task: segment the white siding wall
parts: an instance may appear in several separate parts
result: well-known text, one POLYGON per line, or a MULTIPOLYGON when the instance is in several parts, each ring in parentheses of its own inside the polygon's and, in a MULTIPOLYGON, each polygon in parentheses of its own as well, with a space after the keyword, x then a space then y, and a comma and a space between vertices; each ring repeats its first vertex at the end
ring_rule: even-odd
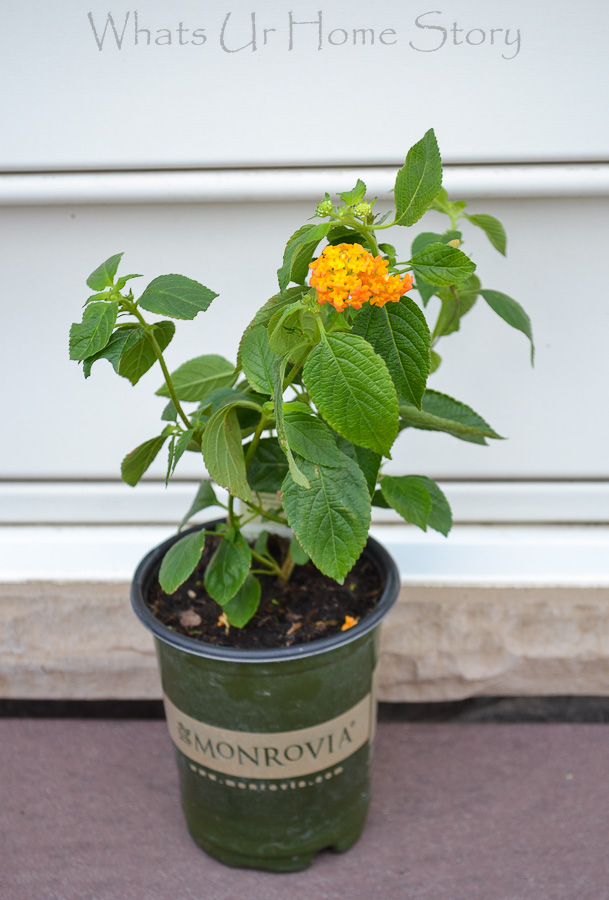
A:
MULTIPOLYGON (((150 395, 160 379, 150 372, 134 389, 101 360, 86 383, 67 355, 67 331, 87 293, 85 277, 103 258, 124 249, 126 267, 150 278, 174 270, 202 281, 221 295, 193 324, 181 323, 167 355, 171 366, 200 353, 219 352, 233 359, 239 335, 250 314, 276 289, 275 271, 287 236, 310 215, 313 202, 327 189, 345 189, 359 173, 382 198, 392 185, 391 169, 426 128, 435 126, 444 156, 450 165, 445 180, 453 196, 471 200, 471 211, 489 212, 505 222, 509 240, 506 261, 471 227, 465 237, 484 283, 518 298, 530 314, 537 341, 536 367, 529 366, 527 341, 479 302, 457 333, 438 346, 445 362, 430 384, 471 405, 509 440, 483 448, 437 434, 408 432, 400 438, 389 472, 422 472, 445 482, 460 522, 609 522, 606 395, 609 316, 603 279, 609 209, 609 136, 606 115, 608 8, 601 2, 447 2, 439 15, 412 3, 325 3, 321 51, 312 39, 316 26, 301 26, 289 51, 289 10, 300 21, 317 19, 319 4, 234 3, 221 11, 187 0, 175 5, 155 0, 138 4, 139 26, 151 29, 151 44, 134 44, 134 10, 127 5, 69 0, 61 4, 5 2, 0 40, 1 80, 0 113, 5 126, 0 137, 0 211, 4 334, 2 357, 4 439, 0 447, 0 523, 172 521, 181 487, 159 499, 153 482, 164 475, 161 461, 150 471, 151 485, 140 494, 116 483, 122 455, 156 432, 162 402, 150 395), (374 27, 375 46, 331 46, 331 30, 374 27), (100 29, 109 11, 126 31, 122 50, 109 35, 99 51, 87 12, 100 29), (225 38, 232 48, 246 44, 255 7, 258 45, 228 54, 218 40, 224 18, 232 10, 225 38), (178 22, 185 28, 206 28, 205 45, 179 45, 178 22), (162 29, 171 29, 172 45, 154 44, 162 29), (261 28, 277 28, 263 44, 261 28), (320 166, 354 166, 321 171, 320 166)), ((179 473, 187 482, 200 476, 199 461, 186 458, 179 473)), ((421 227, 435 229, 438 219, 429 213, 421 227)), ((406 251, 411 237, 405 228, 401 237, 406 251)))

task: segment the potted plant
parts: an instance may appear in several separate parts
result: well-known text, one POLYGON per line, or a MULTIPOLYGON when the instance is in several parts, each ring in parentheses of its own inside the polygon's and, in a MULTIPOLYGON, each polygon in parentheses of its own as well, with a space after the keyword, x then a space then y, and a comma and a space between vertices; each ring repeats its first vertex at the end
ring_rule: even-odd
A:
POLYGON ((436 483, 422 474, 384 475, 381 468, 400 432, 408 427, 442 432, 479 444, 500 436, 468 406, 427 387, 428 376, 440 365, 437 341, 458 330, 462 319, 480 296, 505 320, 532 339, 529 319, 517 302, 502 293, 482 288, 472 261, 461 251, 461 223, 482 227, 497 250, 505 252, 505 232, 495 217, 467 214, 465 202, 451 203, 441 185, 442 165, 434 133, 430 131, 411 148, 395 182, 394 209, 379 217, 362 181, 333 201, 329 194, 316 207, 314 218, 289 237, 278 273, 279 292, 260 307, 243 333, 235 365, 217 354, 198 356, 170 373, 162 354, 174 335, 176 319, 192 320, 218 296, 197 281, 174 274, 154 278, 136 300, 130 275, 117 274, 122 253, 109 258, 90 275, 83 318, 70 331, 70 357, 81 362, 87 378, 95 361, 105 359, 133 385, 158 361, 165 380, 156 393, 166 399, 161 432, 124 457, 121 477, 135 486, 164 446, 168 448, 167 481, 186 452, 199 453, 211 478, 229 493, 225 505, 205 479, 175 536, 151 552, 138 567, 131 590, 135 612, 155 636, 169 729, 176 748, 184 810, 192 836, 207 852, 229 864, 286 871, 302 868, 324 847, 346 850, 361 833, 368 805, 370 756, 375 717, 373 679, 377 661, 379 624, 397 597, 400 579, 391 558, 368 534, 372 506, 393 507, 408 523, 449 534, 451 508, 436 483), (406 255, 384 240, 383 231, 413 226, 430 207, 448 216, 446 232, 418 234, 406 255), (226 518, 182 531, 191 518, 207 507, 226 506, 226 518), (424 312, 436 312, 431 330, 424 312))

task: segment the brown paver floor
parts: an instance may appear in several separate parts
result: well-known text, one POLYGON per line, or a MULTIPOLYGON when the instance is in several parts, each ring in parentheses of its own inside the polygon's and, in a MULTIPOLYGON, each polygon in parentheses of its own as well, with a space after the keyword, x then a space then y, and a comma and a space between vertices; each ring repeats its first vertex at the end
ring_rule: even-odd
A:
POLYGON ((537 724, 492 724, 381 722, 375 752, 373 800, 367 828, 359 844, 343 856, 323 852, 308 871, 285 875, 227 868, 205 856, 189 838, 181 815, 171 746, 162 721, 37 720, 0 719, 0 900, 343 900, 609 900, 609 725, 537 724))

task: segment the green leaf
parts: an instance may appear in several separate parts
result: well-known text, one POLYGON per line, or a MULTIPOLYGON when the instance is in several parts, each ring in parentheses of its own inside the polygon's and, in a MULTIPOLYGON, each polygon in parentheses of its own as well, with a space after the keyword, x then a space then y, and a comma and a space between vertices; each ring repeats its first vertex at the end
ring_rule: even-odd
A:
POLYGON ((116 283, 116 289, 120 291, 126 284, 130 280, 137 278, 144 277, 140 274, 129 274, 120 277, 116 283))
POLYGON ((450 334, 459 330, 461 320, 473 307, 479 295, 480 282, 476 275, 472 275, 461 287, 457 288, 453 286, 441 288, 437 292, 442 305, 433 333, 433 339, 450 334))
POLYGON ((505 256, 506 254, 506 246, 507 240, 505 231, 503 226, 499 220, 492 216, 487 214, 465 214, 465 218, 473 224, 481 228, 485 233, 493 246, 496 249, 505 256))
POLYGON ((358 315, 353 326, 353 333, 363 337, 385 361, 398 395, 420 407, 430 367, 430 333, 424 316, 417 305, 409 298, 403 296, 397 303, 388 303, 380 309, 367 304, 358 315))
POLYGON ((235 496, 247 501, 252 499, 251 491, 247 482, 245 462, 242 444, 241 431, 235 405, 221 407, 215 412, 206 425, 202 440, 202 450, 206 467, 212 478, 219 484, 226 488, 235 496))
POLYGON ((288 461, 276 438, 265 438, 260 441, 247 468, 247 479, 252 490, 261 493, 274 493, 280 490, 284 478, 288 471, 288 461))
POLYGON ((398 477, 384 476, 381 481, 381 487, 382 495, 387 503, 399 513, 405 520, 414 524, 426 531, 429 527, 447 536, 452 526, 452 516, 450 507, 443 493, 436 483, 425 476, 412 475, 398 477))
MULTIPOLYGON (((309 339, 310 335, 305 333, 303 326, 302 317, 307 316, 313 319, 312 313, 302 310, 301 304, 298 302, 293 305, 277 312, 270 321, 268 327, 268 338, 270 348, 275 355, 282 356, 291 353, 298 346, 309 339)), ((315 326, 313 321, 313 334, 315 326)), ((309 322, 309 331, 311 323, 309 322)))
POLYGON ((277 271, 279 284, 282 291, 286 289, 288 284, 292 281, 300 283, 304 282, 308 274, 309 266, 319 242, 326 236, 332 227, 331 222, 314 225, 307 224, 301 227, 290 237, 285 248, 282 267, 277 271))
POLYGON ((353 444, 341 436, 337 436, 337 444, 339 449, 357 463, 363 473, 367 483, 370 495, 374 495, 379 472, 382 460, 381 456, 373 451, 353 444))
POLYGON ((69 342, 70 360, 84 360, 95 355, 108 344, 115 324, 118 312, 118 303, 100 301, 89 304, 85 309, 81 323, 73 323, 70 329, 70 338, 69 342))
POLYGON ((268 325, 270 321, 275 314, 279 310, 301 299, 305 293, 309 290, 308 286, 299 286, 292 287, 273 296, 260 308, 246 329, 245 334, 258 325, 268 325))
POLYGON ((437 352, 432 350, 430 353, 430 374, 436 371, 439 367, 442 361, 441 357, 437 352))
POLYGON ((337 447, 331 431, 321 420, 308 412, 304 404, 300 403, 292 403, 284 406, 284 418, 285 432, 288 443, 292 450, 309 461, 329 467, 334 467, 342 465, 343 457, 337 447))
POLYGON ((275 416, 275 425, 279 444, 287 458, 289 471, 294 481, 303 488, 308 489, 310 484, 297 465, 295 460, 287 438, 283 413, 283 384, 287 362, 287 357, 280 361, 278 359, 275 369, 275 389, 274 394, 275 416))
POLYGON ((417 276, 422 278, 430 284, 441 286, 457 285, 462 283, 472 275, 476 268, 475 264, 459 249, 438 242, 429 244, 413 256, 409 262, 417 276))
POLYGON ((433 529, 447 537, 452 527, 452 515, 450 506, 444 494, 439 487, 433 480, 426 477, 417 475, 411 477, 416 479, 426 488, 429 493, 431 501, 431 511, 427 523, 428 527, 433 529))
POLYGON ((426 211, 440 190, 442 181, 442 165, 439 150, 433 129, 430 129, 419 142, 408 151, 405 164, 398 172, 395 184, 394 194, 396 206, 396 224, 409 226, 417 222, 426 211))
POLYGON ((535 350, 530 319, 528 315, 516 300, 503 293, 497 291, 482 289, 480 293, 494 312, 498 315, 511 326, 520 331, 529 338, 531 345, 531 363, 533 363, 535 350))
POLYGON ((205 531, 200 530, 183 537, 175 543, 164 556, 159 573, 159 582, 162 588, 167 594, 171 594, 189 578, 199 562, 206 540, 205 531))
MULTIPOLYGON (((208 354, 187 361, 172 373, 171 378, 179 401, 200 401, 213 391, 231 384, 235 377, 235 370, 233 365, 221 356, 213 354, 208 354)), ((170 397, 168 386, 163 384, 156 392, 157 396, 170 397)))
POLYGON ((486 444, 485 438, 502 439, 473 409, 445 394, 435 391, 427 390, 423 398, 421 411, 412 405, 400 403, 400 413, 402 424, 424 430, 446 432, 460 439, 479 444, 486 444))
POLYGON ((209 481, 204 478, 200 485, 193 501, 188 511, 180 523, 178 530, 179 532, 189 520, 199 512, 209 507, 219 505, 214 491, 209 481))
POLYGON ((243 584, 232 599, 223 605, 223 610, 230 624, 235 627, 240 628, 244 627, 251 619, 255 614, 259 605, 261 593, 261 588, 260 583, 257 578, 250 573, 247 576, 243 584))
POLYGON ((282 492, 282 501, 289 522, 302 548, 321 572, 341 583, 360 555, 366 542, 370 520, 370 497, 364 476, 359 467, 345 455, 344 465, 338 468, 329 468, 302 460, 298 461, 311 485, 309 491, 296 484, 289 473, 284 480, 282 492))
POLYGON ((121 475, 123 480, 129 485, 134 486, 138 483, 142 476, 154 460, 167 439, 168 435, 162 434, 141 444, 124 458, 121 465, 121 475))
POLYGON ((93 363, 100 359, 107 359, 112 365, 115 371, 118 371, 118 367, 120 356, 124 349, 130 346, 137 341, 140 334, 145 330, 138 326, 134 328, 130 326, 119 326, 113 333, 105 347, 92 356, 83 361, 83 369, 85 378, 89 377, 93 363))
POLYGON ((233 598, 246 579, 251 565, 251 549, 241 532, 229 529, 214 553, 206 569, 204 582, 206 590, 215 601, 222 605, 226 603, 233 598))
POLYGON ((103 291, 104 288, 113 286, 114 278, 123 253, 119 253, 110 257, 99 266, 91 273, 86 282, 89 288, 95 291, 103 291))
POLYGON ((144 309, 150 312, 175 318, 191 320, 200 312, 206 310, 218 294, 197 282, 184 276, 176 274, 168 274, 156 278, 148 285, 139 299, 139 305, 144 309))
POLYGON ((178 418, 178 413, 175 405, 171 399, 164 408, 161 417, 161 421, 173 422, 177 422, 178 418))
POLYGON ((120 354, 116 371, 135 385, 140 379, 157 361, 157 357, 149 336, 153 334, 161 351, 165 349, 173 338, 175 331, 175 325, 169 321, 163 321, 153 325, 149 332, 144 329, 138 329, 139 333, 136 339, 126 342, 120 354))
POLYGON ((306 565, 309 560, 309 556, 302 548, 296 537, 292 537, 289 548, 290 554, 296 565, 300 565, 301 566, 306 565))
POLYGON ((184 431, 179 435, 173 435, 171 440, 169 454, 167 471, 165 484, 167 485, 171 476, 172 476, 178 463, 186 450, 195 433, 195 428, 184 431))
POLYGON ((350 206, 360 203, 364 200, 366 192, 366 185, 359 177, 355 186, 351 191, 341 193, 338 195, 345 205, 350 206))
POLYGON ((244 374, 250 385, 257 391, 268 396, 273 395, 275 355, 270 348, 267 327, 261 324, 253 328, 245 333, 240 348, 240 359, 244 374))
POLYGON ((432 508, 432 502, 429 490, 420 482, 416 476, 402 476, 398 477, 384 476, 381 480, 381 491, 389 505, 394 509, 407 521, 426 531, 432 508))
POLYGON ((413 256, 425 247, 433 243, 442 243, 447 244, 451 241, 462 239, 462 232, 454 230, 441 233, 427 232, 423 232, 416 236, 411 245, 411 253, 413 256))
POLYGON ((398 429, 396 392, 385 362, 374 351, 368 342, 356 334, 331 334, 323 339, 310 353, 303 370, 303 381, 319 412, 331 427, 345 438, 388 457, 398 429))

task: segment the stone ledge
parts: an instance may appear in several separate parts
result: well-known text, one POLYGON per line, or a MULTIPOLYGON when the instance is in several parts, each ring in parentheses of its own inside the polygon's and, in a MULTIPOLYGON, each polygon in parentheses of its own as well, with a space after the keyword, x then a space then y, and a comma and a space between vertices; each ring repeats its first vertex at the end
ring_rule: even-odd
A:
MULTIPOLYGON (((402 590, 399 602, 384 626, 378 699, 395 702, 456 700, 474 696, 563 695, 606 695, 609 681, 609 590, 604 588, 488 587, 410 586, 402 590)), ((156 699, 160 691, 152 639, 130 612, 127 583, 74 583, 31 582, 0 585, 0 697, 26 699, 156 699)))

